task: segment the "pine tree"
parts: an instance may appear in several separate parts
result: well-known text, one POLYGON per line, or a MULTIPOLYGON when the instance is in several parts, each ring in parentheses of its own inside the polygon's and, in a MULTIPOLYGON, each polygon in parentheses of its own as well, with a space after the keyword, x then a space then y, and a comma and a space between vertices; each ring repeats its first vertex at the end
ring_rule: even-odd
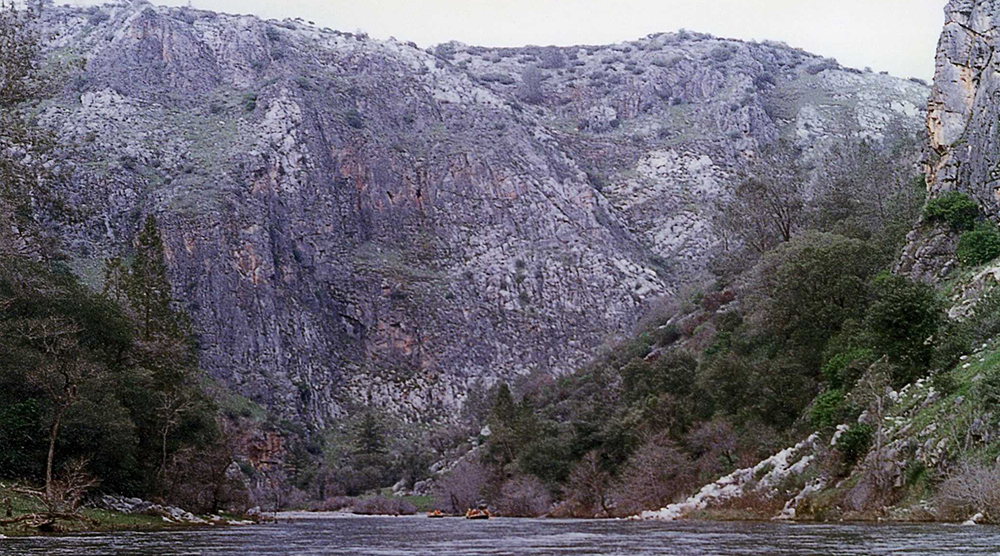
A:
POLYGON ((131 271, 127 290, 130 303, 138 318, 141 336, 147 342, 158 336, 179 336, 182 329, 179 315, 173 310, 171 290, 167 275, 167 268, 163 253, 163 243, 157 227, 157 221, 153 215, 149 215, 136 241, 136 252, 131 264, 131 271))
POLYGON ((501 468, 512 462, 516 459, 518 451, 517 441, 518 409, 507 383, 500 383, 496 391, 493 405, 488 422, 490 430, 490 435, 487 447, 487 457, 489 462, 501 468))
POLYGON ((363 414, 356 430, 355 449, 355 454, 366 456, 379 456, 386 453, 385 431, 382 423, 378 417, 371 411, 367 411, 363 414))

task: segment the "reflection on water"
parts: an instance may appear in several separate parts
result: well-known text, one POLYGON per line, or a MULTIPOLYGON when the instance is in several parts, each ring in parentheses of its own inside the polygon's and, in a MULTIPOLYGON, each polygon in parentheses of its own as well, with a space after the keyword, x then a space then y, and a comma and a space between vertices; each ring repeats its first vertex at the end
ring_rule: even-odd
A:
POLYGON ((704 555, 720 556, 737 555, 861 555, 868 556, 900 554, 911 556, 973 554, 1000 554, 1000 529, 991 527, 966 527, 946 525, 802 525, 779 523, 674 523, 611 521, 494 519, 487 521, 468 521, 463 519, 389 518, 345 518, 309 519, 270 525, 212 530, 106 534, 0 540, 0 555, 126 555, 133 556, 242 555, 338 555, 351 554, 381 556, 414 555, 660 555, 681 556, 704 555))

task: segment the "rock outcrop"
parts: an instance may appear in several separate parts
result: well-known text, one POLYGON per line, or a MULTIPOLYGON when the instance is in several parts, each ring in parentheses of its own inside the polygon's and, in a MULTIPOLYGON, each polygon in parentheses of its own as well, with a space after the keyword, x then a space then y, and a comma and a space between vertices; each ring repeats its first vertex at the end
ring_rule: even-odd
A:
POLYGON ((383 42, 289 20, 279 22, 193 10, 125 3, 87 9, 46 6, 41 17, 50 74, 60 80, 57 92, 39 104, 36 118, 76 152, 67 164, 73 183, 59 194, 75 216, 54 225, 76 272, 99 287, 104 257, 127 252, 142 215, 158 216, 176 298, 193 319, 203 365, 214 378, 280 413, 321 425, 344 415, 356 403, 374 404, 416 421, 448 418, 461 403, 470 383, 537 373, 566 374, 590 358, 604 341, 630 329, 646 303, 702 273, 716 240, 706 209, 726 192, 743 157, 781 136, 799 144, 813 162, 846 134, 877 138, 920 129, 927 88, 919 83, 853 70, 783 45, 746 43, 687 33, 657 35, 618 45, 557 48, 487 49, 447 43, 427 52, 395 40, 383 42))
MULTIPOLYGON (((929 194, 933 196, 950 191, 960 191, 978 200, 988 215, 994 217, 1000 209, 1000 75, 1000 61, 993 56, 1000 42, 1000 2, 985 0, 951 0, 945 8, 945 25, 937 48, 935 77, 928 106, 927 119, 929 146, 925 161, 929 194)), ((946 274, 954 264, 954 249, 957 238, 945 231, 918 229, 911 234, 909 244, 902 257, 900 270, 916 278, 932 281, 946 274)))

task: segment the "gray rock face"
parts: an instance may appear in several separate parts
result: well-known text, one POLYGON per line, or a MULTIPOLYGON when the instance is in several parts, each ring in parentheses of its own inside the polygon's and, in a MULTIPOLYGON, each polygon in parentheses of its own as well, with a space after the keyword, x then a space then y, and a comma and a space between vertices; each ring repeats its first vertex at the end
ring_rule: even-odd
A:
MULTIPOLYGON (((945 8, 945 24, 937 49, 935 78, 928 104, 927 123, 930 144, 926 161, 929 194, 935 195, 954 190, 963 192, 978 200, 989 215, 995 215, 1000 207, 1000 116, 1000 62, 993 57, 999 43, 1000 2, 985 0, 951 0, 945 8)), ((940 231, 916 230, 902 259, 901 268, 917 278, 932 279, 944 272, 954 263, 953 250, 955 238, 943 239, 940 231)))
POLYGON ((698 35, 662 35, 607 47, 487 49, 448 44, 430 53, 396 41, 381 42, 289 21, 277 22, 191 10, 120 4, 89 10, 49 7, 42 12, 50 65, 63 80, 61 91, 43 102, 37 118, 75 148, 72 185, 63 195, 81 216, 58 230, 77 272, 97 286, 104 257, 126 251, 142 215, 156 213, 164 236, 175 295, 194 320, 203 367, 226 385, 282 413, 321 425, 342 416, 357 402, 377 405, 414 421, 446 418, 461 404, 470 381, 509 379, 528 373, 566 374, 585 362, 603 342, 631 328, 645 303, 702 272, 716 240, 704 209, 731 185, 737 164, 761 145, 782 136, 800 143, 815 160, 845 133, 880 137, 899 129, 919 130, 926 87, 902 79, 852 71, 783 45, 739 43, 698 35), (521 80, 529 66, 539 66, 538 89, 521 80))

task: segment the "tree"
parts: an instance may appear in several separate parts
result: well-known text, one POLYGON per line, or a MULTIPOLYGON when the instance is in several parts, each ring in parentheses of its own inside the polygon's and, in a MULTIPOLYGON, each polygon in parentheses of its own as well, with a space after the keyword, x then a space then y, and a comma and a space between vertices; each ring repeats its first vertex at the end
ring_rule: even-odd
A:
POLYGON ((786 143, 781 142, 764 148, 751 160, 740 174, 741 179, 733 189, 732 196, 717 202, 713 224, 723 238, 725 249, 735 251, 741 248, 748 248, 759 256, 781 242, 789 241, 801 224, 803 213, 804 176, 798 165, 799 150, 786 143))
POLYGON ((574 508, 574 515, 586 517, 593 517, 599 514, 610 515, 610 495, 611 477, 602 467, 599 455, 595 450, 586 454, 572 471, 565 489, 567 500, 574 508))
POLYGON ((45 463, 45 491, 47 496, 54 496, 54 479, 57 445, 69 414, 83 399, 109 389, 113 378, 122 367, 131 339, 119 313, 102 299, 91 294, 69 277, 47 273, 41 265, 12 261, 0 261, 0 298, 5 309, 0 315, 0 341, 5 357, 0 363, 0 373, 14 380, 21 377, 44 402, 44 424, 47 435, 45 463))
POLYGON ((355 431, 355 447, 354 454, 369 457, 376 457, 385 455, 387 451, 385 437, 385 430, 382 422, 373 411, 370 410, 363 413, 355 431))
POLYGON ((149 341, 158 336, 178 336, 182 329, 179 316, 173 309, 170 283, 167 277, 167 268, 163 253, 163 242, 158 230, 156 218, 150 214, 145 220, 143 228, 137 237, 134 257, 131 264, 127 290, 129 301, 139 320, 141 335, 144 340, 149 341))
POLYGON ((27 379, 46 394, 53 406, 48 427, 48 448, 45 472, 45 492, 48 497, 53 497, 53 474, 56 444, 66 414, 78 400, 79 392, 88 382, 101 379, 104 369, 90 359, 78 343, 79 326, 70 321, 56 318, 22 321, 17 332, 22 341, 35 348, 40 356, 36 364, 28 372, 27 379))
POLYGON ((862 241, 832 234, 817 232, 807 232, 783 244, 760 260, 755 268, 748 292, 768 331, 787 342, 813 364, 818 364, 818 357, 829 338, 838 332, 846 320, 863 314, 872 297, 870 281, 880 268, 880 258, 870 245, 862 241))
POLYGON ((826 156, 813 193, 809 209, 811 225, 818 229, 854 238, 872 241, 886 257, 893 257, 899 244, 910 230, 920 211, 926 193, 922 178, 915 180, 910 171, 911 165, 901 162, 900 157, 916 150, 911 143, 910 134, 894 123, 897 128, 891 135, 900 138, 895 144, 886 145, 867 139, 851 137, 831 148, 826 156))
POLYGON ((933 338, 944 318, 944 312, 933 288, 926 284, 911 281, 901 276, 882 273, 873 282, 876 298, 866 313, 864 323, 866 331, 871 339, 875 353, 886 356, 893 367, 893 381, 896 386, 902 386, 914 379, 922 372, 926 371, 934 351, 933 338))
POLYGON ((488 462, 501 469, 514 461, 517 457, 519 450, 517 435, 518 410, 507 383, 500 383, 496 388, 493 405, 487 422, 490 429, 490 434, 487 445, 486 457, 488 462))
POLYGON ((634 515, 644 510, 659 509, 672 502, 692 484, 694 467, 690 459, 668 438, 662 435, 657 435, 645 441, 632 457, 621 473, 614 489, 617 510, 620 515, 634 515))

